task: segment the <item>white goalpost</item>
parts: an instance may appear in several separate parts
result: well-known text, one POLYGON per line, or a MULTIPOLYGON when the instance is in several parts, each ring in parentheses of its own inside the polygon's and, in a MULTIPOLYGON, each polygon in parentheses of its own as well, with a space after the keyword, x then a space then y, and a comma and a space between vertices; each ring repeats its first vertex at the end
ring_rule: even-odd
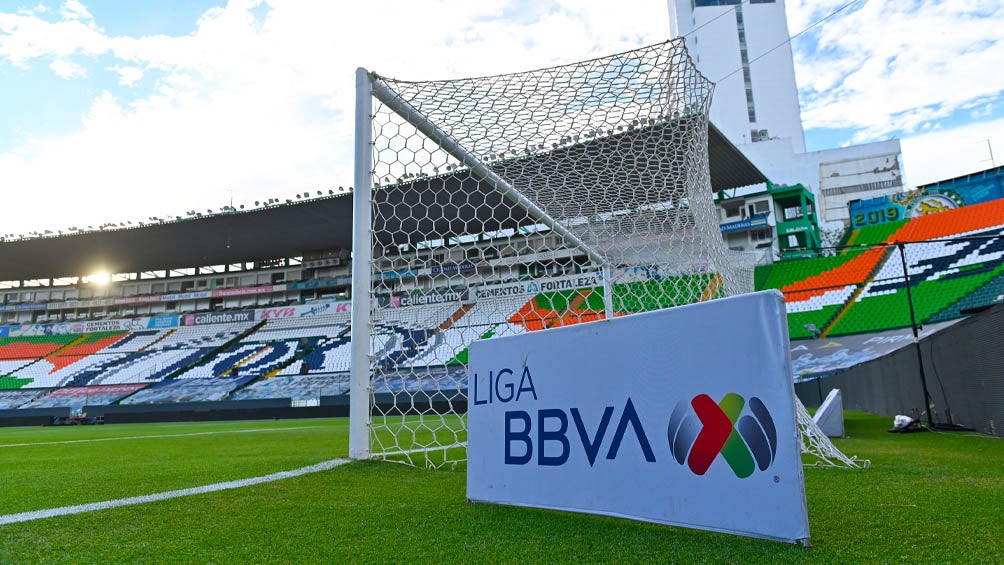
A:
POLYGON ((671 307, 752 291, 752 279, 734 266, 722 240, 713 202, 708 161, 708 115, 713 85, 697 71, 680 39, 623 53, 561 66, 513 74, 440 81, 407 82, 357 70, 356 140, 352 276, 350 457, 379 458, 423 466, 451 465, 466 458, 467 348, 474 341, 671 307))

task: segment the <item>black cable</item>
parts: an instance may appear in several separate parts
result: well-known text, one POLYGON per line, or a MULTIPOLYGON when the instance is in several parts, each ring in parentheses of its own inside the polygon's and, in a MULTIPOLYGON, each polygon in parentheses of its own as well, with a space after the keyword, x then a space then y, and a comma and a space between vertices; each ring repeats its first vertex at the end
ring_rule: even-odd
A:
POLYGON ((720 18, 728 14, 735 12, 739 6, 749 3, 750 0, 744 0, 734 5, 717 16, 700 25, 681 37, 686 37, 697 32, 699 30, 705 27, 720 18))
MULTIPOLYGON (((852 0, 838 8, 826 16, 814 22, 794 35, 789 36, 789 38, 753 59, 749 61, 748 65, 750 65, 779 48, 787 44, 791 43, 791 41, 854 4, 861 0, 852 0)), ((719 83, 743 70, 741 66, 740 68, 719 79, 716 83, 719 83)))
POLYGON ((935 358, 933 340, 928 345, 928 356, 930 359, 935 378, 937 379, 945 405, 946 413, 948 419, 948 423, 952 424, 951 410, 947 394, 946 393, 943 382, 940 376, 935 358))

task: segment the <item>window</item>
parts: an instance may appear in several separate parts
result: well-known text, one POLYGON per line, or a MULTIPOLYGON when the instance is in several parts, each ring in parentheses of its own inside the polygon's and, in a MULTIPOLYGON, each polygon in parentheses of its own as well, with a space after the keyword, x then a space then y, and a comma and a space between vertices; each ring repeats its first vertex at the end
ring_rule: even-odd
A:
POLYGON ((748 205, 748 210, 749 216, 753 216, 761 214, 765 214, 769 213, 770 207, 770 202, 766 200, 761 201, 753 202, 748 205))
POLYGON ((741 204, 727 204, 723 206, 727 218, 731 218, 740 216, 741 210, 741 204))
POLYGON ((802 217, 802 210, 800 206, 796 206, 792 207, 788 207, 784 209, 784 220, 792 220, 797 219, 802 217))
POLYGON ((755 244, 763 242, 772 241, 772 231, 770 228, 751 230, 750 235, 751 242, 755 244))

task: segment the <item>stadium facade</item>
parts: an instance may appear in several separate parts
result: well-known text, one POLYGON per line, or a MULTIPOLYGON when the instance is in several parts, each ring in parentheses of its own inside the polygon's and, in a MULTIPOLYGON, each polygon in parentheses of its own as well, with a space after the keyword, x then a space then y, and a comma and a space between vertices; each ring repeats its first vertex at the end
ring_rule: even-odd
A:
MULTIPOLYGON (((330 195, 293 203, 128 229, 0 242, 0 298, 0 423, 11 424, 70 418, 75 406, 114 421, 166 419, 281 416, 345 414, 347 406, 349 355, 350 226, 333 220, 352 207, 348 195, 330 195), (83 281, 86 265, 117 264, 108 285, 83 281)), ((757 269, 757 288, 777 288, 786 294, 790 337, 840 339, 823 359, 799 354, 796 365, 801 380, 824 368, 828 374, 862 362, 840 337, 911 327, 911 303, 918 323, 931 327, 1004 300, 1003 198, 996 198, 949 210, 850 230, 852 247, 837 255, 804 261, 787 261, 757 269), (901 257, 911 273, 909 288, 903 284, 901 257)), ((386 377, 375 390, 378 399, 435 382, 440 395, 428 401, 458 403, 441 392, 466 389, 466 344, 492 334, 499 320, 486 318, 482 303, 506 304, 514 331, 529 331, 601 318, 603 309, 596 274, 575 272, 576 261, 545 261, 531 251, 552 234, 531 232, 508 237, 505 247, 486 240, 448 243, 382 262, 379 275, 388 293, 378 298, 389 305, 379 323, 388 339, 379 339, 372 358, 387 366, 386 377), (460 289, 439 284, 462 272, 471 285, 460 289), (456 358, 430 367, 429 359, 443 359, 444 350, 456 351, 456 358)), ((636 268, 622 273, 655 302, 664 300, 669 278, 692 281, 692 300, 704 300, 715 279, 681 264, 677 270, 636 268)), ((712 151, 712 187, 722 193, 756 178, 757 171, 724 143, 712 151)), ((776 202, 791 198, 792 221, 809 210, 804 190, 767 195, 776 202)), ((952 179, 955 192, 962 182, 1000 192, 999 169, 972 179, 952 179)), ((417 179, 435 194, 452 193, 444 179, 417 179)), ((981 419, 974 417, 968 425, 984 429, 981 419)), ((622 310, 645 305, 621 302, 622 310)), ((967 417, 955 407, 957 421, 967 417)))

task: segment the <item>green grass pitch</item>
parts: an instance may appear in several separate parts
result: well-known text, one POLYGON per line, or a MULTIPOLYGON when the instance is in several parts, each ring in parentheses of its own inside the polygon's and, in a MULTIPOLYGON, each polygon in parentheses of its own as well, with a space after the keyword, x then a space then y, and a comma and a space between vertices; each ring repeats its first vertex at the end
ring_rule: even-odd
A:
MULTIPOLYGON (((390 463, 362 462, 276 482, 138 505, 0 526, 0 563, 70 562, 143 563, 533 562, 740 563, 886 563, 909 562, 1004 563, 1004 540, 1000 534, 1004 492, 1004 444, 998 439, 966 433, 888 434, 891 419, 849 412, 846 425, 850 438, 836 442, 846 453, 873 460, 867 470, 805 469, 813 549, 777 543, 611 518, 465 502, 465 469, 430 471, 390 463)), ((290 470, 347 455, 348 427, 345 419, 0 429, 0 515, 4 515, 144 495, 290 470)))

